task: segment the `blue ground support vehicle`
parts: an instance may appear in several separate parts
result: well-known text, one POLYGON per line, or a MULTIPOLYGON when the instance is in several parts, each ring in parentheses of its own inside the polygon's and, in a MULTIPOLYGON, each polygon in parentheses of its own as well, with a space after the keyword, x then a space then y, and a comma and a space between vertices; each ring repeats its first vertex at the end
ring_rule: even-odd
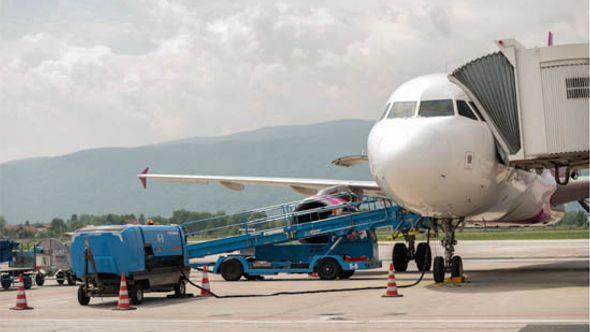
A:
POLYGON ((33 279, 35 275, 35 250, 24 251, 17 242, 7 239, 0 239, 0 263, 8 263, 8 267, 0 268, 0 283, 3 289, 9 289, 11 285, 17 281, 20 274, 23 274, 23 283, 26 289, 30 289, 33 284, 33 279))
MULTIPOLYGON (((187 244, 188 257, 195 258, 241 250, 238 254, 221 255, 213 265, 213 272, 221 274, 225 280, 236 281, 243 277, 247 279, 257 279, 264 275, 283 273, 308 273, 317 272, 321 279, 328 280, 339 278, 348 278, 357 270, 377 268, 381 266, 378 254, 375 229, 389 227, 395 230, 405 230, 430 227, 428 220, 403 209, 387 200, 371 197, 356 196, 346 200, 342 200, 336 205, 307 204, 308 209, 300 210, 301 202, 297 202, 244 212, 230 216, 221 216, 182 224, 186 234, 196 239, 205 238, 202 242, 187 244)), ((425 261, 424 256, 430 253, 429 248, 417 251, 416 260, 421 262, 425 261)), ((197 268, 206 263, 200 262, 192 265, 197 268)))
POLYGON ((217 260, 213 269, 213 273, 220 273, 226 281, 237 281, 243 276, 249 280, 256 280, 265 275, 272 275, 280 273, 310 273, 317 272, 319 277, 324 280, 332 280, 337 278, 346 279, 351 277, 356 270, 372 269, 382 267, 378 255, 378 247, 374 230, 367 231, 355 232, 346 236, 334 237, 330 236, 328 241, 323 243, 290 243, 260 246, 256 247, 249 253, 221 256, 217 260))
POLYGON ((108 226, 83 228, 75 233, 71 244, 72 269, 77 278, 83 282, 78 291, 78 300, 81 305, 87 305, 93 296, 116 296, 119 288, 121 274, 125 274, 129 281, 130 298, 135 305, 141 302, 144 291, 174 291, 179 295, 184 293, 186 279, 192 267, 199 267, 202 263, 195 262, 189 265, 189 259, 197 259, 212 255, 240 252, 219 257, 212 271, 220 274, 227 280, 237 280, 243 277, 252 279, 267 274, 317 272, 322 279, 349 278, 356 270, 380 267, 375 229, 389 227, 395 230, 408 230, 420 227, 428 227, 428 220, 403 209, 387 200, 371 197, 351 196, 346 200, 329 199, 335 203, 325 206, 313 201, 306 201, 303 210, 301 202, 296 202, 243 212, 233 215, 219 215, 213 218, 188 222, 181 225, 155 226, 108 226), (189 236, 202 242, 186 243, 189 236))
POLYGON ((145 292, 169 292, 173 291, 178 295, 185 294, 185 279, 190 275, 190 269, 186 248, 185 236, 182 228, 176 225, 158 226, 124 225, 121 226, 110 226, 88 227, 78 230, 74 235, 71 246, 71 256, 72 270, 76 278, 84 283, 78 288, 78 300, 81 305, 87 305, 92 297, 98 296, 102 297, 117 296, 119 291, 121 274, 126 274, 130 299, 135 304, 141 303, 145 292))

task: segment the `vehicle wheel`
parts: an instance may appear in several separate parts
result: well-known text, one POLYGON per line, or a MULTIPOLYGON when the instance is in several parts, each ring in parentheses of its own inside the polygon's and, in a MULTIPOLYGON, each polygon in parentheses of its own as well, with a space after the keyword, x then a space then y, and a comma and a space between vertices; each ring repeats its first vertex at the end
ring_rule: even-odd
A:
POLYGON ((462 277, 463 273, 463 269, 462 260, 460 256, 453 256, 451 260, 451 277, 453 278, 458 277, 462 277))
POLYGON ((77 296, 78 301, 80 305, 84 306, 89 304, 90 300, 90 297, 86 295, 86 293, 84 290, 84 286, 82 285, 80 285, 78 289, 77 296))
POLYGON ((33 284, 33 280, 31 276, 32 275, 25 275, 23 279, 23 281, 25 289, 29 289, 31 288, 33 284))
POLYGON ((322 258, 318 264, 316 269, 319 277, 323 280, 334 280, 339 276, 341 272, 341 268, 339 264, 335 259, 331 258, 322 258))
POLYGON ((130 294, 129 294, 131 301, 131 303, 137 305, 141 304, 144 298, 144 292, 143 287, 139 284, 133 286, 130 290, 130 294))
POLYGON ((3 278, 0 282, 2 288, 6 290, 9 289, 12 283, 12 280, 9 278, 3 278))
POLYGON ((349 279, 355 272, 355 270, 342 270, 339 276, 340 279, 349 279))
POLYGON ((184 296, 186 293, 186 283, 184 279, 181 279, 174 287, 174 291, 176 296, 181 297, 179 296, 184 296))
POLYGON ((241 263, 236 259, 230 259, 223 262, 220 268, 221 276, 227 281, 238 281, 243 274, 243 268, 241 263))
POLYGON ((432 262, 431 249, 429 243, 419 243, 416 250, 415 257, 415 262, 417 266, 419 272, 426 271, 430 271, 432 262))
POLYGON ((35 282, 37 286, 41 286, 43 285, 45 280, 45 276, 41 273, 37 273, 35 276, 35 282))
POLYGON ((444 258, 440 256, 436 256, 434 259, 433 266, 433 276, 434 280, 436 283, 440 283, 444 282, 445 272, 445 267, 444 258))
POLYGON ((76 280, 72 273, 67 273, 66 275, 66 279, 69 286, 74 286, 76 284, 76 280))
POLYGON ((396 243, 394 246, 392 256, 392 261, 394 265, 395 272, 402 272, 406 271, 409 259, 409 253, 407 248, 404 243, 396 243))
POLYGON ((63 284, 65 280, 65 273, 62 271, 58 271, 55 275, 56 280, 59 285, 63 285, 63 284))

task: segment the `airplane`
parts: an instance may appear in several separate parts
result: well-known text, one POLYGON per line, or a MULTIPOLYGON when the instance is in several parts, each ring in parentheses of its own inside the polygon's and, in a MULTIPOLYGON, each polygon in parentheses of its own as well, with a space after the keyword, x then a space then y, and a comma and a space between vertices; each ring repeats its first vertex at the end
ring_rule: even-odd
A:
MULTIPOLYGON (((204 184, 216 182, 231 190, 242 191, 246 185, 261 185, 290 188, 301 194, 322 195, 349 192, 386 197, 403 207, 428 218, 435 230, 444 233, 441 242, 446 254, 434 258, 432 269, 435 282, 439 283, 445 281, 445 273, 450 272, 452 277, 463 277, 462 257, 455 255, 456 230, 466 225, 490 226, 547 225, 559 221, 564 215, 559 206, 565 203, 578 201, 588 212, 588 177, 581 177, 577 172, 567 173, 573 179, 566 185, 560 185, 559 173, 551 170, 526 170, 508 166, 500 159, 492 131, 476 105, 462 89, 450 81, 446 73, 417 77, 399 86, 385 103, 385 110, 370 131, 367 142, 367 155, 344 156, 332 162, 337 165, 346 166, 368 163, 373 181, 359 181, 320 179, 196 175, 149 174, 147 168, 138 176, 145 188, 148 179, 169 182, 204 184)), ((408 259, 415 255, 414 243, 415 235, 403 234, 408 245, 396 242, 392 256, 396 271, 406 271, 408 259)), ((431 265, 429 260, 426 265, 429 271, 431 265)))

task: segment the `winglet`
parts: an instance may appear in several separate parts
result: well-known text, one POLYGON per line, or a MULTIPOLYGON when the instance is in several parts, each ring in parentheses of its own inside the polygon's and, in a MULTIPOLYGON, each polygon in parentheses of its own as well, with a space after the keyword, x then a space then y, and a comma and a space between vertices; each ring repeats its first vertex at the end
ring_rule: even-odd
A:
POLYGON ((138 173, 138 177, 144 189, 147 187, 147 177, 145 176, 148 172, 149 171, 149 167, 146 167, 139 175, 138 173))

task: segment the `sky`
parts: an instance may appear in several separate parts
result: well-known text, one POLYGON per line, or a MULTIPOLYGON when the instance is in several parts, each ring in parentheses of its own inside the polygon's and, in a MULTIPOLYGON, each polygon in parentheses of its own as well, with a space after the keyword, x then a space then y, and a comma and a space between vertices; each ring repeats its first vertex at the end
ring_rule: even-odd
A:
POLYGON ((111 146, 135 146, 194 136, 216 136, 268 126, 312 123, 347 118, 376 119, 380 114, 386 99, 399 84, 418 75, 449 71, 476 57, 496 51, 493 40, 514 37, 528 47, 545 45, 548 31, 553 31, 555 44, 589 42, 589 1, 423 1, 419 0, 387 1, 119 1, 100 0, 50 1, 0 0, 0 163, 14 159, 65 154, 84 149, 111 146))

